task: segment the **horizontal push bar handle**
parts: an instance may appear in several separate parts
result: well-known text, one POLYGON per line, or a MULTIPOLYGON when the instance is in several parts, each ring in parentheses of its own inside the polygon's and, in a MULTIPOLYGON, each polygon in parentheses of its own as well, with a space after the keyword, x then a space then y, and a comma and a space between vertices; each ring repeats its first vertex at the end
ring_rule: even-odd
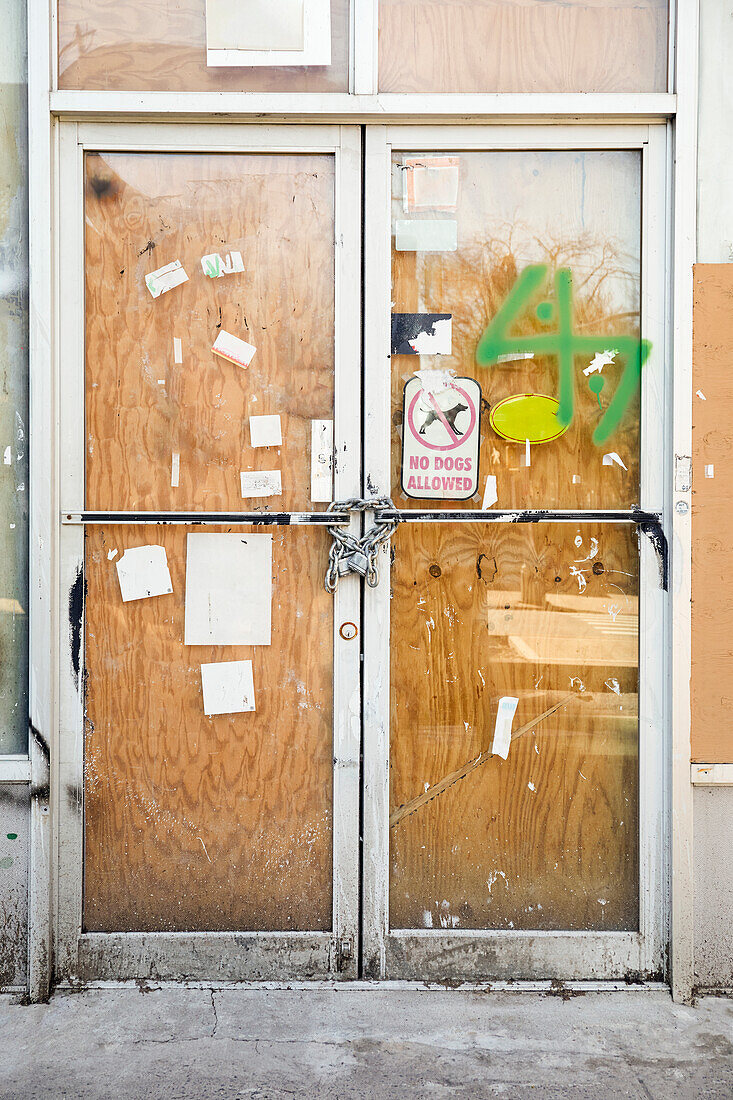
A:
POLYGON ((190 525, 219 524, 278 525, 284 526, 350 524, 349 512, 268 512, 264 511, 244 512, 165 512, 143 511, 81 511, 81 512, 61 512, 61 523, 67 525, 190 525))

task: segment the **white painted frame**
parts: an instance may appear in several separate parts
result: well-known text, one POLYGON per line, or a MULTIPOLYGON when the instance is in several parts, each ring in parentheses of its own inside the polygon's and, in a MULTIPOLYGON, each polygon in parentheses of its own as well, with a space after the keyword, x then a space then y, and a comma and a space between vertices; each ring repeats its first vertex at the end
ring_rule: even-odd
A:
MULTIPOLYGON (((142 933, 91 934, 82 932, 83 820, 83 685, 72 674, 67 616, 60 617, 57 640, 60 665, 58 741, 55 746, 54 808, 58 831, 58 868, 56 898, 55 976, 58 981, 125 980, 166 976, 207 980, 258 980, 294 977, 355 977, 358 954, 358 871, 360 662, 358 644, 341 638, 338 627, 345 619, 360 625, 360 590, 355 577, 343 580, 335 596, 333 641, 334 659, 333 932, 142 933)), ((60 125, 58 195, 65 216, 58 223, 58 256, 63 257, 64 310, 59 313, 58 371, 63 380, 59 405, 60 500, 57 518, 84 511, 84 253, 83 158, 85 150, 326 153, 335 156, 335 311, 335 446, 338 459, 334 485, 337 498, 357 497, 361 480, 360 410, 353 398, 360 385, 360 333, 353 321, 361 309, 361 134, 353 127, 290 127, 246 126, 65 123, 60 125)), ((73 583, 83 567, 84 525, 66 523, 60 527, 59 605, 66 608, 73 583)))
MULTIPOLYGON (((364 855, 363 946, 366 974, 372 978, 444 980, 520 979, 618 979, 629 973, 659 976, 664 973, 667 919, 665 842, 667 741, 666 594, 662 591, 657 558, 645 536, 640 536, 640 609, 639 792, 640 833, 639 932, 560 932, 392 930, 388 926, 389 776, 389 643, 390 581, 388 552, 383 549, 379 588, 366 591, 364 609, 364 787, 364 855)), ((653 347, 642 374, 641 507, 661 515, 666 512, 667 435, 665 429, 671 380, 666 371, 667 303, 667 171, 665 126, 523 127, 374 127, 367 132, 365 194, 367 198, 365 244, 365 480, 376 495, 390 495, 391 150, 421 153, 492 149, 640 149, 642 157, 642 331, 653 347)))

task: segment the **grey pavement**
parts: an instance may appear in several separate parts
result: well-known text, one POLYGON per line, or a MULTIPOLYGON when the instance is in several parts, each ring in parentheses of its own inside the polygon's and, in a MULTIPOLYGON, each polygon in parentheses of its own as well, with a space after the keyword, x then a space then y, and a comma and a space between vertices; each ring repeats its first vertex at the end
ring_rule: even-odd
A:
POLYGON ((286 1097, 386 1100, 501 1097, 512 1098, 655 1098, 730 1100, 733 1096, 733 1000, 705 996, 693 1007, 675 1005, 663 991, 587 992, 581 995, 416 988, 360 988, 315 987, 311 989, 209 988, 96 989, 78 993, 57 993, 47 1005, 22 1005, 7 997, 0 998, 0 1097, 22 1100, 221 1100, 279 1100, 286 1097))

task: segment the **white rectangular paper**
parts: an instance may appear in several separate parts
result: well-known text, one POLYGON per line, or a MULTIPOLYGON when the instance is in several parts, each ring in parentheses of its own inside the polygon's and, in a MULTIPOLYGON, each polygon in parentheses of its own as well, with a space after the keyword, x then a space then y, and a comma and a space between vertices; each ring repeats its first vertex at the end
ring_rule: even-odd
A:
POLYGON ((304 44, 304 0, 245 0, 206 0, 206 26, 207 48, 252 51, 302 51, 304 44))
POLYGON ((615 464, 627 471, 627 468, 620 456, 615 452, 611 452, 603 455, 602 464, 605 466, 611 466, 615 464))
POLYGON ((327 66, 331 64, 331 0, 277 0, 275 4, 262 0, 207 0, 207 66, 327 66))
POLYGON ((396 220, 395 227, 395 249, 399 251, 440 252, 457 250, 457 222, 453 220, 422 220, 396 220))
POLYGON ((188 276, 182 266, 180 261, 176 260, 146 275, 145 280, 146 285, 152 297, 156 298, 188 280, 188 276))
POLYGON ((247 367, 251 361, 256 351, 254 346, 239 338, 223 330, 218 335, 212 347, 214 353, 231 362, 242 367, 247 367))
POLYGON ((223 533, 189 533, 187 539, 186 585, 184 645, 271 645, 272 559, 272 534, 223 533))
POLYGON ((276 469, 271 471, 240 471, 241 498, 269 497, 282 495, 281 471, 276 469))
POLYGON ((310 500, 315 503, 322 502, 330 502, 332 498, 333 466, 333 420, 311 420, 311 487, 310 500))
POLYGON ((171 465, 171 487, 179 487, 180 465, 180 454, 177 452, 172 452, 171 465))
POLYGON ((714 464, 705 464, 704 470, 705 478, 714 478, 714 464))
POLYGON ((174 364, 182 364, 182 343, 180 338, 175 337, 173 338, 174 356, 174 364))
POLYGON ((495 723, 494 736, 491 750, 492 754, 500 756, 507 760, 511 739, 512 724, 518 704, 518 697, 502 697, 499 701, 495 723))
POLYGON ((487 475, 482 504, 482 509, 487 509, 497 502, 498 498, 497 489, 497 479, 496 475, 487 475))
POLYGON ((459 158, 446 156, 442 157, 404 157, 402 167, 403 189, 403 208, 405 213, 429 209, 449 211, 456 209, 459 183, 459 158))
POLYGON ((147 545, 126 549, 116 564, 123 603, 172 593, 173 589, 165 547, 158 545, 147 545))
POLYGON ((231 251, 223 258, 218 252, 201 257, 201 266, 204 274, 211 278, 218 278, 228 274, 245 272, 241 252, 237 251, 231 251))
POLYGON ((252 664, 251 660, 201 664, 202 693, 204 713, 208 716, 255 711, 255 703, 252 664))
POLYGON ((280 415, 279 414, 249 416, 251 447, 282 446, 282 432, 280 415))

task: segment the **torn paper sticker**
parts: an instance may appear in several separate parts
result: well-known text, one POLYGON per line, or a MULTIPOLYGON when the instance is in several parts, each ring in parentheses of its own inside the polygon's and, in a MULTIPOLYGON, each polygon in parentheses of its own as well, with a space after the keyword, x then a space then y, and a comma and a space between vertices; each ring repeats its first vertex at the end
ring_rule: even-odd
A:
POLYGON ((425 354, 450 355, 452 350, 452 314, 412 313, 394 313, 391 317, 391 353, 403 355, 420 355, 425 354))
POLYGON ((696 392, 696 396, 705 402, 706 398, 706 397, 702 390, 698 389, 696 392))
POLYGON ((403 208, 405 213, 427 209, 446 211, 456 210, 458 194, 460 158, 456 156, 403 157, 402 167, 403 195, 403 208))
POLYGON ((420 383, 423 394, 434 395, 442 393, 446 390, 450 390, 454 388, 455 372, 451 367, 444 369, 427 369, 414 372, 420 383))
POLYGON ((492 754, 500 756, 506 761, 511 741, 511 734, 512 724, 518 704, 518 697, 502 697, 499 701, 495 723, 494 735, 491 750, 492 754))
POLYGON ((281 470, 272 470, 270 471, 240 471, 240 478, 241 494, 242 498, 269 497, 282 495, 281 470))
POLYGON ((249 417, 251 447, 282 446, 282 436, 281 419, 279 414, 272 415, 254 415, 249 417))
POLYGON ((4 455, 3 460, 5 465, 12 465, 12 456, 11 447, 9 444, 4 451, 4 455))
POLYGON ((182 343, 180 338, 175 337, 173 338, 174 360, 174 364, 182 364, 182 343))
POLYGON ((496 358, 496 364, 502 364, 520 360, 530 360, 534 358, 534 352, 514 352, 500 355, 496 358))
POLYGON ((210 533, 187 534, 186 580, 184 645, 271 645, 272 559, 272 534, 210 533))
POLYGON ((593 359, 587 368, 584 369, 583 373, 586 377, 595 372, 602 373, 603 367, 613 363, 618 352, 610 349, 595 354, 593 359))
POLYGON ((302 51, 304 47, 304 0, 278 0, 274 4, 268 0, 206 0, 206 29, 208 50, 217 49, 251 51, 302 51))
POLYGON ((611 452, 603 455, 602 464, 605 466, 611 466, 616 464, 628 472, 627 468, 620 456, 615 452, 611 452))
POLYGON ((107 559, 111 561, 117 556, 118 552, 117 548, 109 550, 107 554, 107 559))
POLYGON ((176 260, 146 275, 145 280, 146 285, 152 297, 156 298, 187 281, 188 277, 180 262, 176 260))
POLYGON ((254 346, 231 334, 222 330, 218 335, 212 349, 215 354, 241 367, 247 367, 251 361, 256 351, 254 346))
POLYGON ((482 504, 482 509, 487 509, 497 502, 498 498, 497 489, 497 479, 496 475, 487 475, 482 504))
POLYGON ((180 466, 180 454, 177 452, 172 452, 171 461, 171 487, 179 488, 180 466))
POLYGON ((316 503, 330 502, 332 498, 333 466, 333 443, 334 437, 332 420, 311 420, 311 482, 310 501, 316 503))
POLYGON ((173 589, 165 548, 160 545, 147 545, 126 549, 116 565, 123 603, 172 593, 173 589))
POLYGON ((395 250, 400 251, 435 252, 457 251, 457 222, 453 220, 397 220, 395 224, 395 250))
POLYGON ((252 664, 250 660, 201 664, 201 672, 204 713, 208 716, 255 711, 255 703, 252 664))
POLYGON ((229 274, 235 273, 244 272, 244 267, 241 252, 237 251, 231 251, 223 259, 219 253, 207 255, 201 258, 201 266, 204 274, 213 279, 229 274))
POLYGON ((706 464, 704 468, 704 472, 705 478, 714 478, 714 464, 706 464))

